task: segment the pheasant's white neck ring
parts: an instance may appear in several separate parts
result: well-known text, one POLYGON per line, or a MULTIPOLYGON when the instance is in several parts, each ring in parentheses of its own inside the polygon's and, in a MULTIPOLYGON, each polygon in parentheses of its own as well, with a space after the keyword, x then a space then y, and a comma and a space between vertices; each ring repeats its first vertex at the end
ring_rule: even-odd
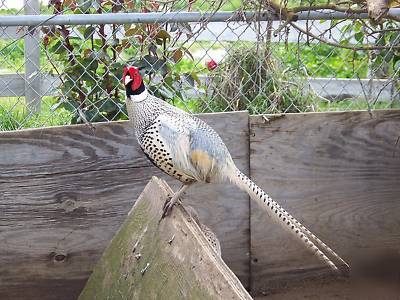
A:
POLYGON ((145 90, 141 93, 136 95, 131 95, 129 96, 132 101, 135 102, 139 102, 143 101, 148 97, 148 93, 147 89, 143 89, 145 90))

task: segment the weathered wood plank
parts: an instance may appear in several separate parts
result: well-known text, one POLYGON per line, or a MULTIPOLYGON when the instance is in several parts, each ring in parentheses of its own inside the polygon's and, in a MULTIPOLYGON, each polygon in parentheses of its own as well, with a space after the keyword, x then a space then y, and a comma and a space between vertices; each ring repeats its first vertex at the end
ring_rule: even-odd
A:
POLYGON ((321 300, 330 300, 349 299, 353 300, 370 299, 395 300, 399 299, 400 291, 398 280, 389 280, 383 278, 377 279, 361 279, 359 278, 355 279, 330 280, 322 279, 302 282, 299 286, 287 286, 284 288, 277 290, 271 290, 268 296, 262 297, 262 296, 253 298, 256 300, 302 300, 306 299, 321 300))
POLYGON ((110 243, 95 268, 78 300, 110 299, 252 299, 236 277, 223 261, 192 217, 181 204, 171 211, 171 215, 160 221, 164 205, 172 191, 165 182, 157 178, 153 177, 145 188, 129 213, 127 218, 110 243))
MULTIPOLYGON (((269 123, 259 116, 251 117, 250 159, 251 177, 275 199, 350 263, 354 270, 361 261, 373 253, 378 256, 391 252, 399 252, 400 246, 400 146, 398 142, 400 131, 400 111, 374 111, 371 116, 366 112, 320 113, 306 114, 289 114, 278 117, 271 116, 269 123)), ((271 223, 257 207, 251 203, 252 291, 256 293, 274 286, 273 282, 280 283, 293 279, 300 280, 326 270, 318 261, 276 225, 271 223)))
MULTIPOLYGON (((109 124, 96 124, 94 132, 87 126, 71 126, 0 133, 0 266, 0 299, 27 299, 26 288, 35 287, 28 299, 68 299, 78 295, 95 263, 121 223, 138 195, 152 175, 165 177, 147 161, 135 141, 128 122, 114 122, 109 124), (60 289, 52 289, 53 284, 60 289)), ((247 286, 249 275, 249 205, 247 196, 231 186, 194 187, 188 194, 188 203, 197 210, 202 221, 212 229, 219 237, 225 262, 247 286)), ((218 131, 229 147, 235 161, 244 171, 248 173, 248 113, 242 112, 205 115, 201 116, 218 131)), ((175 181, 168 179, 170 184, 175 181)))

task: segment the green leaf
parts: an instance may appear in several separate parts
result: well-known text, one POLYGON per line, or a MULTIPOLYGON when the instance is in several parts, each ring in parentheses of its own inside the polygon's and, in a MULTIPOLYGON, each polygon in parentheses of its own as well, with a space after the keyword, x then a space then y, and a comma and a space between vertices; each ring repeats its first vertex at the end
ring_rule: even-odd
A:
POLYGON ((193 76, 192 78, 191 74, 187 73, 185 73, 184 72, 183 77, 185 80, 185 82, 190 83, 188 84, 192 86, 193 87, 194 85, 194 81, 195 83, 193 76))
POLYGON ((91 8, 92 4, 92 0, 77 0, 77 11, 80 11, 82 13, 87 13, 90 8, 91 8))
POLYGON ((356 20, 353 22, 353 30, 357 31, 357 32, 361 31, 362 27, 362 23, 356 20))
POLYGON ((102 92, 102 90, 99 85, 95 84, 93 84, 90 82, 91 83, 87 85, 92 86, 92 88, 93 89, 89 90, 89 92, 88 96, 91 96, 96 94, 102 92))
POLYGON ((129 37, 132 36, 137 35, 143 33, 143 29, 139 26, 135 26, 135 27, 129 29, 125 31, 125 36, 129 37))
POLYGON ((95 32, 96 28, 93 26, 89 26, 89 28, 88 26, 84 32, 84 37, 86 40, 92 37, 95 32))
POLYGON ((339 44, 344 45, 348 45, 349 43, 349 38, 343 38, 339 43, 339 44))
POLYGON ((376 42, 376 45, 383 46, 385 45, 385 39, 384 35, 383 35, 379 37, 376 42))
POLYGON ((112 61, 111 57, 109 55, 105 50, 101 50, 98 54, 98 57, 105 63, 111 63, 112 61))
POLYGON ((389 41, 393 44, 398 44, 400 43, 399 38, 399 33, 397 32, 392 32, 394 33, 390 33, 389 36, 389 41))
POLYGON ((165 76, 169 71, 168 67, 165 60, 164 59, 160 59, 156 57, 149 55, 144 55, 143 60, 139 61, 139 66, 143 66, 147 71, 154 72, 161 71, 162 75, 165 76))
POLYGON ((199 78, 196 72, 194 72, 194 71, 190 73, 190 75, 199 86, 201 83, 199 78))
POLYGON ((352 24, 348 24, 344 26, 343 26, 341 30, 341 32, 343 32, 344 33, 349 31, 352 30, 352 24))
POLYGON ((160 38, 156 38, 155 41, 157 45, 163 45, 164 41, 164 40, 160 38))
POLYGON ((87 58, 91 56, 92 56, 92 52, 93 52, 91 49, 87 48, 85 49, 84 49, 82 54, 83 56, 83 58, 87 58))
POLYGON ((110 99, 106 99, 102 105, 100 106, 100 110, 105 112, 109 113, 113 112, 118 111, 118 107, 115 102, 110 99))
POLYGON ((62 54, 62 53, 66 52, 66 50, 62 42, 60 40, 58 41, 57 41, 55 45, 54 45, 48 50, 51 52, 53 52, 57 54, 62 54))
POLYGON ((172 87, 173 83, 173 78, 170 76, 168 76, 164 78, 164 81, 167 86, 172 87))
POLYGON ((69 98, 65 99, 66 98, 60 98, 59 105, 58 104, 57 108, 62 108, 66 109, 66 110, 71 112, 75 112, 78 107, 79 107, 79 103, 73 99, 69 98))
POLYGON ((163 40, 170 39, 171 37, 169 33, 165 30, 161 30, 156 34, 155 38, 158 38, 163 40))
POLYGON ((400 58, 399 61, 398 59, 394 65, 394 71, 397 72, 400 70, 400 58))
POLYGON ((87 28, 86 26, 78 26, 77 29, 83 36, 87 28))
POLYGON ((393 51, 391 51, 385 50, 383 56, 384 54, 384 60, 388 63, 390 63, 392 60, 394 56, 394 55, 393 51))
POLYGON ((83 79, 88 86, 94 86, 96 83, 98 78, 97 77, 95 71, 97 70, 90 70, 88 69, 84 71, 81 78, 83 79))
POLYGON ((71 124, 78 124, 79 114, 78 116, 77 114, 73 116, 71 120, 71 124))
POLYGON ((364 39, 364 33, 360 31, 361 32, 356 32, 354 35, 354 37, 358 43, 362 43, 364 39))
POLYGON ((95 122, 97 117, 98 119, 99 111, 97 108, 92 108, 94 109, 86 110, 80 110, 80 116, 79 120, 81 123, 85 122, 85 119, 90 122, 95 122))

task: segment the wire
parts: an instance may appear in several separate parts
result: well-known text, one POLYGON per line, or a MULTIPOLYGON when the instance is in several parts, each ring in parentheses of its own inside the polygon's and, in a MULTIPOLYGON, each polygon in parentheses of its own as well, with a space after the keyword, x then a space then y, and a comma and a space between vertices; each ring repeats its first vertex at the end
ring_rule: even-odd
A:
POLYGON ((28 35, 39 27, 43 25, 57 16, 63 14, 71 9, 72 8, 68 7, 63 10, 51 16, 38 24, 33 26, 29 26, 27 32, 17 39, 16 39, 2 48, 1 50, 0 48, 0 53, 1 53, 9 47, 16 44, 17 42, 28 35))

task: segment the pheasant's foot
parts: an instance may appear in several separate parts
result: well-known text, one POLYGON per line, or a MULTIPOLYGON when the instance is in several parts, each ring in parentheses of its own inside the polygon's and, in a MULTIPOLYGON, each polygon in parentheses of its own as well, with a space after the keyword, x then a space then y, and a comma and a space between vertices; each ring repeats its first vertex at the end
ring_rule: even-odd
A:
POLYGON ((173 207, 176 203, 180 202, 180 199, 177 197, 170 197, 165 203, 163 209, 163 213, 161 218, 165 218, 166 216, 170 215, 171 211, 172 211, 173 207))
POLYGON ((160 221, 165 217, 169 215, 172 210, 173 206, 178 202, 181 195, 188 189, 189 185, 190 184, 183 184, 175 194, 170 199, 165 202, 163 209, 162 217, 161 217, 160 221))

